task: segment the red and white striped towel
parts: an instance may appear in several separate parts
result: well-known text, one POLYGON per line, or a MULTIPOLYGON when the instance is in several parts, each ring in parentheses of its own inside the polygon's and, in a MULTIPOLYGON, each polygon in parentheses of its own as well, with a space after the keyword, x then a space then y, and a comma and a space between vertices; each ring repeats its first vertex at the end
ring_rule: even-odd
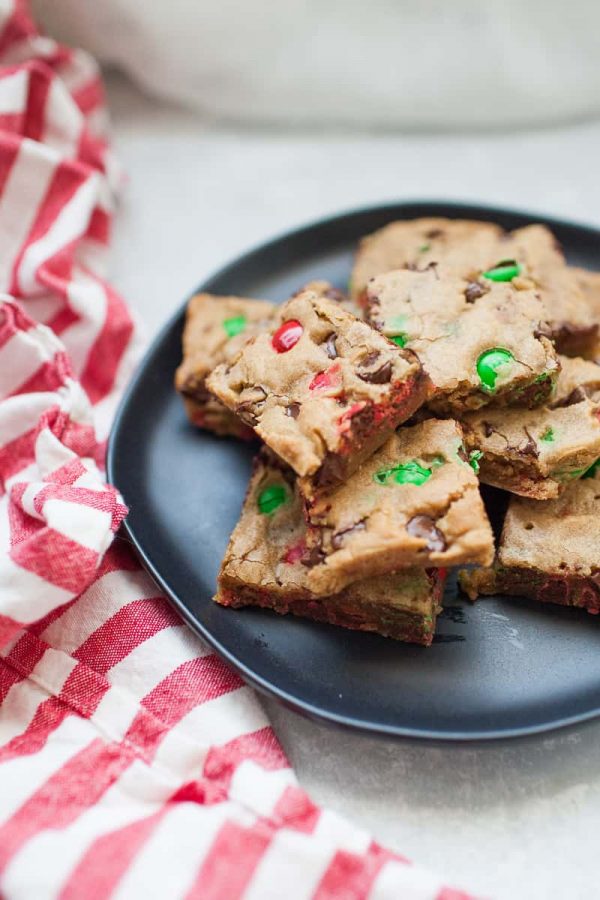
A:
POLYGON ((297 785, 291 769, 251 690, 186 629, 120 540, 112 541, 126 512, 118 493, 103 481, 104 439, 117 396, 135 358, 133 322, 123 302, 102 277, 119 172, 107 143, 102 87, 94 61, 39 34, 22 0, 0 1, 0 289, 0 434, 0 895, 7 898, 241 898, 305 898, 458 900, 467 897, 377 845, 367 834, 331 812, 316 807, 297 785))

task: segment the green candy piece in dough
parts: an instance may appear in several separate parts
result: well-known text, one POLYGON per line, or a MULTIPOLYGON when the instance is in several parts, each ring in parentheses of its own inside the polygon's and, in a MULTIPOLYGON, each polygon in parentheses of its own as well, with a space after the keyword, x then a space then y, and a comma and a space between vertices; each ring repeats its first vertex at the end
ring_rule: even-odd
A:
POLYGON ((425 243, 419 247, 419 252, 422 253, 429 251, 431 249, 431 245, 429 243, 425 243))
POLYGON ((257 503, 260 514, 270 515, 287 501, 287 492, 285 486, 278 484, 274 484, 262 490, 258 497, 257 503))
POLYGON ((522 273, 522 266, 514 260, 503 260, 489 270, 483 273, 484 278, 497 282, 507 282, 511 281, 516 277, 522 273))
POLYGON ((586 470, 582 477, 585 478, 590 478, 595 476, 597 472, 600 467, 600 457, 586 470))
POLYGON ((541 436, 540 439, 545 442, 553 442, 555 439, 555 435, 553 427, 547 427, 541 436))
POLYGON ((398 316, 392 317, 387 324, 387 328, 391 331, 397 332, 393 336, 389 336, 389 339, 398 346, 402 348, 405 346, 409 339, 408 335, 404 330, 407 320, 407 316, 398 316))
POLYGON ((223 321, 223 327, 228 337, 231 338, 241 333, 246 329, 247 319, 245 315, 240 315, 228 318, 223 321))
POLYGON ((483 456, 483 452, 479 450, 474 450, 469 454, 468 463, 475 473, 478 474, 480 470, 479 462, 483 456))
POLYGON ((386 485, 393 481, 395 484, 412 484, 419 486, 425 483, 432 476, 432 469, 424 467, 415 460, 405 463, 381 470, 373 476, 374 481, 381 485, 386 485))
POLYGON ((513 354, 508 350, 501 348, 493 348, 481 354, 478 359, 476 364, 477 372, 484 390, 491 393, 495 390, 496 381, 498 376, 498 370, 511 364, 514 360, 513 354))

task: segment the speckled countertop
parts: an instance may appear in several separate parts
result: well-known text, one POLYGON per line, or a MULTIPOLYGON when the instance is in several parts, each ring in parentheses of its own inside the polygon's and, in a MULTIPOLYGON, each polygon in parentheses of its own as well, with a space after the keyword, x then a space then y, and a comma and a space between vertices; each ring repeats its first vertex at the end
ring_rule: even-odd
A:
MULTIPOLYGON (((528 133, 441 137, 437 136, 283 134, 220 130, 185 112, 152 105, 118 79, 110 79, 110 92, 117 142, 131 180, 116 226, 113 257, 113 281, 137 311, 150 337, 196 283, 238 253, 283 230, 347 208, 398 199, 441 198, 514 206, 600 225, 600 123, 528 133)), ((536 900, 590 898, 600 882, 597 836, 600 826, 600 722, 534 739, 483 746, 446 746, 372 739, 323 727, 302 719, 269 700, 267 710, 302 783, 317 801, 330 805, 369 828, 379 840, 445 875, 446 879, 489 897, 536 900)))

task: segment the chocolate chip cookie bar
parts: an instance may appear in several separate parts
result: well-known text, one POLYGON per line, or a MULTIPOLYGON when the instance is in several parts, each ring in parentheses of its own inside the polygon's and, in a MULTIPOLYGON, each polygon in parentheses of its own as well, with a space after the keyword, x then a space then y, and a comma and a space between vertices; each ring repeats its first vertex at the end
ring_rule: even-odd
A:
POLYGON ((448 566, 469 562, 490 563, 493 556, 492 532, 480 497, 477 478, 464 452, 462 431, 453 420, 430 419, 418 425, 400 429, 342 485, 326 490, 316 488, 312 479, 300 479, 299 486, 304 499, 308 524, 307 539, 310 588, 317 594, 335 593, 353 581, 409 567, 448 566))
POLYGON ((361 240, 355 259, 350 284, 351 297, 359 301, 371 278, 396 269, 411 268, 424 269, 432 263, 442 263, 450 270, 462 276, 472 275, 476 276, 487 269, 490 259, 497 259, 497 247, 504 234, 500 227, 491 223, 466 220, 451 220, 443 218, 422 218, 414 220, 393 222, 361 240))
POLYGON ((401 349, 330 299, 308 289, 279 307, 273 327, 248 341, 234 359, 216 368, 206 381, 209 390, 248 425, 285 461, 301 476, 310 476, 322 486, 343 480, 422 404, 429 392, 429 382, 413 352, 401 349))
POLYGON ((465 415, 461 420, 467 449, 480 466, 480 480, 520 495, 541 500, 556 498, 572 481, 582 477, 600 456, 600 366, 590 361, 562 357, 556 396, 549 405, 534 410, 489 408, 465 415))
POLYGON ((581 607, 594 614, 600 613, 600 476, 592 469, 587 476, 573 484, 557 499, 542 503, 534 500, 517 497, 511 499, 505 520, 496 561, 491 569, 461 572, 460 585, 472 600, 483 594, 508 594, 561 605, 581 607))
POLYGON ((575 270, 568 267, 560 245, 550 230, 542 225, 535 224, 511 232, 505 236, 498 250, 504 261, 513 264, 515 273, 512 280, 515 286, 525 288, 535 287, 540 291, 546 310, 550 336, 559 352, 569 356, 591 356, 598 339, 598 318, 590 318, 583 290, 581 277, 575 270))
POLYGON ((550 340, 545 335, 544 308, 536 290, 517 291, 511 283, 471 282, 458 277, 433 263, 425 271, 397 270, 371 279, 365 293, 368 320, 392 341, 416 352, 435 388, 428 405, 435 413, 459 415, 466 411, 489 405, 515 405, 533 407, 541 404, 550 396, 559 371, 556 354, 550 340))
POLYGON ((362 240, 356 258, 351 282, 353 296, 362 299, 370 279, 393 269, 407 268, 423 270, 433 263, 441 265, 448 271, 474 284, 511 283, 518 289, 538 289, 546 307, 547 330, 558 350, 566 355, 580 355, 591 359, 599 338, 598 320, 588 315, 581 281, 576 272, 568 267, 561 248, 551 231, 544 226, 535 224, 508 233, 493 224, 472 221, 423 219, 410 222, 394 222, 362 240))
POLYGON ((580 268, 572 268, 571 271, 573 273, 583 297, 584 303, 585 314, 589 323, 598 323, 598 332, 594 343, 592 347, 587 348, 587 358, 600 362, 600 272, 592 271, 580 268))
POLYGON ((306 557, 306 528, 293 472, 268 452, 262 451, 257 458, 239 522, 233 532, 222 565, 215 599, 219 604, 232 607, 257 606, 358 630, 376 632, 399 640, 429 645, 434 635, 436 617, 440 609, 445 572, 434 569, 414 569, 358 582, 331 596, 316 596, 309 590, 306 557))
POLYGON ((248 439, 254 436, 253 430, 211 394, 206 385, 206 378, 216 365, 234 357, 249 337, 267 328, 274 314, 275 306, 267 301, 254 300, 232 296, 221 297, 204 293, 193 296, 188 305, 182 341, 183 347, 183 359, 175 375, 175 388, 182 394, 187 414, 192 423, 222 436, 229 435, 248 439))

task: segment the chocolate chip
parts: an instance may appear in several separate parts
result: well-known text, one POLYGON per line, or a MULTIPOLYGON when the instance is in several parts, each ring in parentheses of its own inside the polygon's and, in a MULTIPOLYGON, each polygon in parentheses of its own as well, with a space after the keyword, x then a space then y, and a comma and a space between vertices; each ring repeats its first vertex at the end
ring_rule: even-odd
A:
POLYGON ((442 229, 441 228, 437 228, 431 230, 426 233, 426 237, 430 239, 433 239, 439 237, 444 233, 442 229))
POLYGON ((524 430, 526 434, 528 439, 526 443, 521 447, 516 449, 522 454, 525 455, 530 455, 536 458, 540 457, 539 456, 539 451, 536 443, 529 432, 525 426, 524 430))
POLYGON ((552 409, 568 407, 579 403, 589 397, 592 391, 589 387, 588 387, 582 385, 577 387, 565 397, 552 403, 550 407, 552 409))
POLYGON ((336 340, 337 336, 335 333, 331 333, 325 340, 325 346, 327 354, 330 359, 335 359, 338 355, 336 345, 336 340))
POLYGON ((364 368, 368 368, 378 359, 380 355, 380 351, 371 351, 364 356, 360 361, 360 366, 364 368))
POLYGON ((413 536, 427 541, 426 548, 430 551, 442 552, 446 549, 447 545, 444 535, 437 527, 434 521, 431 517, 424 515, 418 515, 409 520, 406 526, 407 531, 413 536))
POLYGON ((469 458, 466 452, 466 450, 463 444, 461 444, 457 452, 457 457, 458 455, 459 459, 466 463, 469 463, 469 458))
POLYGON ((495 430, 492 425, 488 422, 483 420, 482 425, 485 437, 489 437, 493 434, 495 430))
POLYGON ((315 546, 306 550, 300 560, 301 564, 307 568, 311 568, 321 563, 325 559, 325 555, 321 547, 315 546))
POLYGON ((338 550, 343 546, 345 538, 349 535, 356 532, 365 530, 366 526, 365 520, 360 520, 360 521, 341 531, 335 533, 331 539, 331 544, 334 550, 338 550))
MULTIPOLYGON (((327 453, 322 464, 313 477, 313 481, 317 487, 328 487, 343 480, 346 472, 346 462, 338 453, 327 453)), ((355 415, 354 419, 358 418, 355 415)))
POLYGON ((363 374, 358 373, 360 379, 367 383, 376 384, 384 384, 390 382, 392 374, 392 362, 389 360, 373 372, 368 372, 363 374))
POLYGON ((286 415, 295 419, 298 417, 300 410, 300 405, 298 402, 294 402, 286 407, 285 412, 286 415))
POLYGON ((473 303, 482 296, 487 293, 487 289, 483 285, 475 281, 469 283, 464 293, 467 303, 473 303))

